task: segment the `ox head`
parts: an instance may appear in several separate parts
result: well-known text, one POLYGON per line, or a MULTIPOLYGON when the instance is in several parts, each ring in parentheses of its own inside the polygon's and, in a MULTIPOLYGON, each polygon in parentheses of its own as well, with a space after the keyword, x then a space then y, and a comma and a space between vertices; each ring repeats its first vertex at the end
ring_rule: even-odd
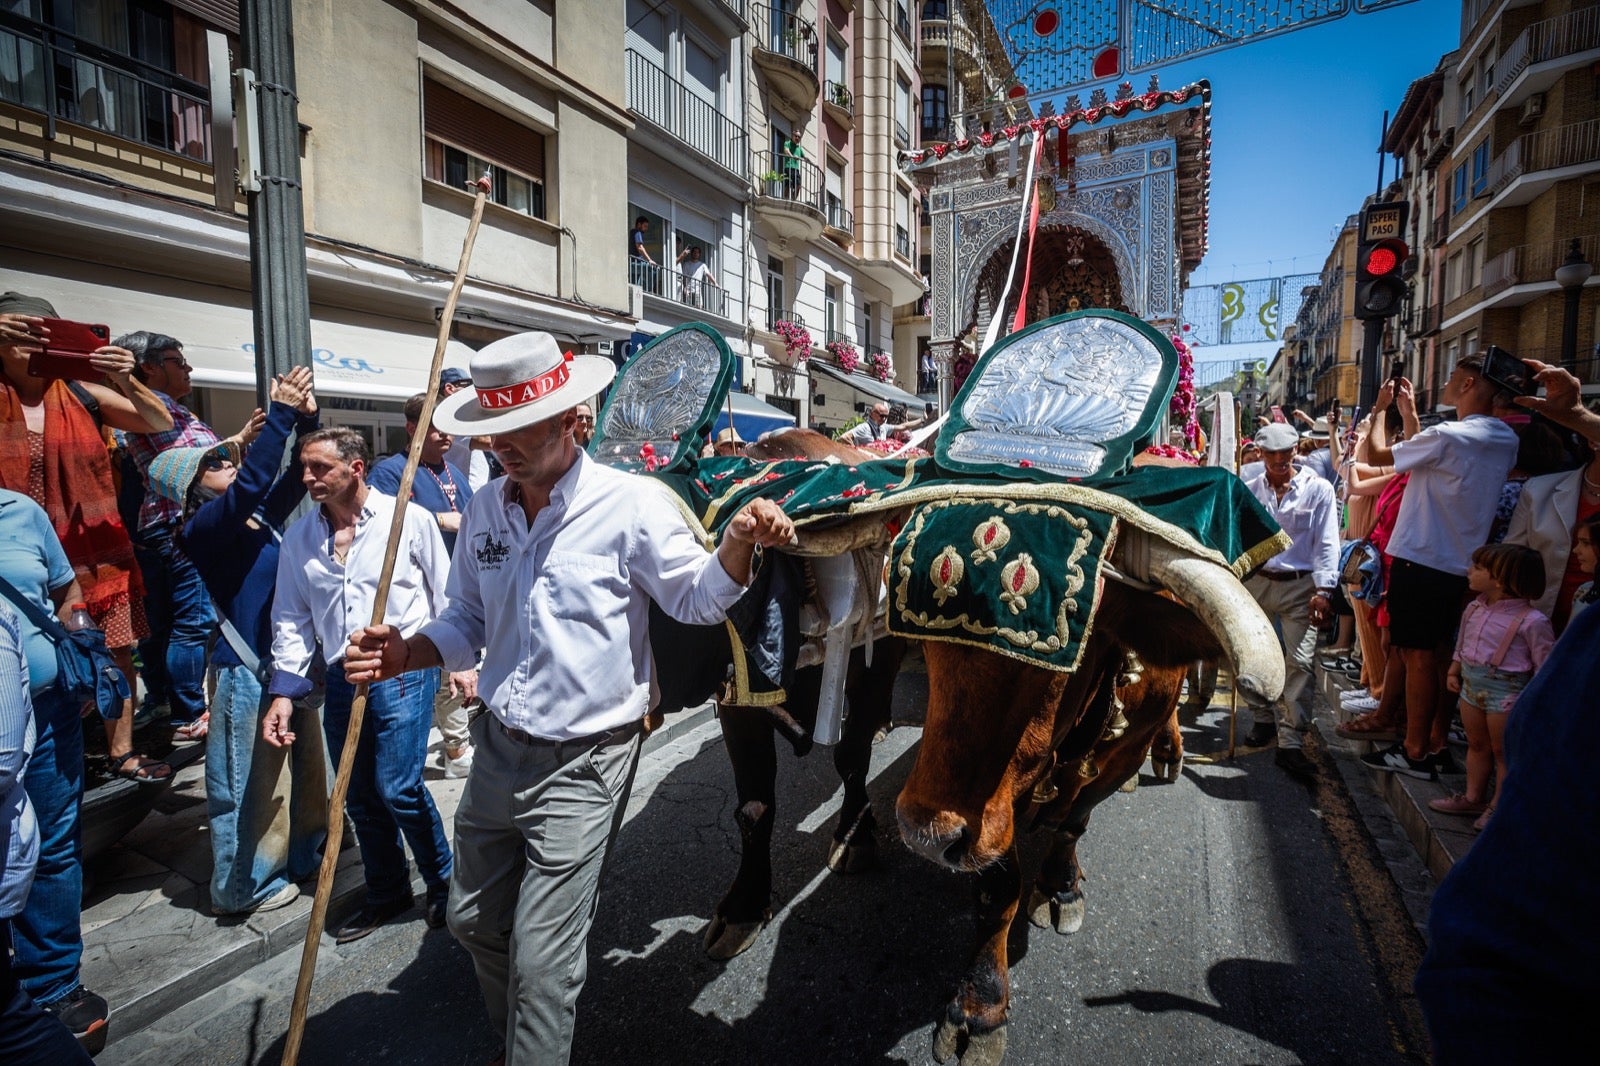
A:
POLYGON ((1051 765, 1056 738, 1072 725, 1107 675, 1120 669, 1124 648, 1137 654, 1149 671, 1181 671, 1197 660, 1221 657, 1222 646, 1196 615, 1173 601, 1108 580, 1078 670, 1070 674, 1042 669, 971 646, 940 642, 924 643, 931 692, 917 761, 896 801, 903 840, 925 858, 955 869, 976 871, 1001 859, 1011 847, 1019 804, 1051 765))

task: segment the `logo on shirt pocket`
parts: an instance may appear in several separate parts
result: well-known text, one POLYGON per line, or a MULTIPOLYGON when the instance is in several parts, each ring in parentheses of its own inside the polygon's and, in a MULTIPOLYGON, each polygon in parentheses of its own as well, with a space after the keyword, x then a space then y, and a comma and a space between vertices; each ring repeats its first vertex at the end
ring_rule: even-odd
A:
POLYGON ((480 569, 498 570, 510 556, 510 549, 506 541, 496 538, 493 529, 473 535, 473 550, 480 569))

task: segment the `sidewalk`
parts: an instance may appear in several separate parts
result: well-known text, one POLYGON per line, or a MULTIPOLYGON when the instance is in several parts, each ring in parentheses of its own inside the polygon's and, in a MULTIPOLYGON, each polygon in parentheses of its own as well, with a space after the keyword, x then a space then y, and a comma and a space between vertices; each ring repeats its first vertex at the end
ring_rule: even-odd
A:
MULTIPOLYGON (((316 878, 301 883, 302 896, 289 906, 246 918, 217 918, 210 914, 209 882, 212 866, 205 797, 203 744, 176 749, 170 759, 177 769, 173 780, 141 823, 87 867, 82 923, 84 942, 83 981, 111 1004, 111 1043, 145 1028, 174 1009, 278 953, 301 947, 309 921, 316 878)), ((358 909, 363 897, 363 877, 352 835, 346 833, 326 923, 331 928, 358 909)), ((426 780, 447 827, 452 824, 465 780, 445 780, 437 763, 443 743, 436 728, 431 734, 426 780)), ((420 894, 423 886, 413 867, 414 889, 420 894)), ((421 920, 420 908, 402 920, 421 920)))
MULTIPOLYGON (((1464 788, 1465 775, 1442 775, 1439 781, 1430 782, 1395 773, 1381 772, 1362 766, 1363 771, 1371 777, 1373 788, 1391 809, 1436 883, 1442 880, 1457 860, 1464 855, 1477 836, 1470 819, 1437 813, 1428 807, 1428 800, 1447 796, 1464 788)), ((1332 725, 1341 724, 1356 716, 1344 713, 1340 706, 1340 694, 1357 686, 1338 673, 1324 670, 1318 665, 1318 687, 1334 717, 1321 732, 1327 745, 1342 748, 1359 756, 1381 747, 1371 742, 1342 738, 1333 732, 1332 725)), ((1464 750, 1452 745, 1452 753, 1458 765, 1464 766, 1464 750)))

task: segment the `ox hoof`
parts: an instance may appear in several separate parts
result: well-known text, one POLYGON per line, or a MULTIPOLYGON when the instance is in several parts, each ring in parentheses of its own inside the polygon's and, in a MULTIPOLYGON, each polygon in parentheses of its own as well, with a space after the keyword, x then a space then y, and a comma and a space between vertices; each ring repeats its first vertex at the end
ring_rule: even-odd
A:
POLYGON ((1151 764, 1154 775, 1159 781, 1171 783, 1179 779, 1183 765, 1183 756, 1179 755, 1175 760, 1160 759, 1152 755, 1151 764))
POLYGON ((847 875, 861 874, 877 867, 877 846, 874 838, 869 835, 865 835, 850 841, 831 841, 827 857, 827 867, 836 874, 847 875))
POLYGON ((1118 791, 1124 793, 1130 793, 1137 790, 1139 783, 1138 774, 1137 771, 1119 786, 1118 791))
POLYGON ((1036 886, 1032 890, 1029 903, 1029 921, 1038 928, 1053 928, 1059 935, 1071 935, 1079 931, 1083 924, 1086 911, 1085 899, 1081 891, 1073 893, 1071 898, 1066 900, 1047 895, 1036 886))
POLYGON ((746 951, 755 942, 770 916, 770 912, 762 920, 753 922, 731 922, 719 915, 713 917, 706 930, 704 938, 704 947, 708 956, 719 961, 727 961, 746 951))
POLYGON ((999 1066, 1004 1057, 1007 1027, 1003 1025, 987 1033, 973 1034, 965 1027, 946 1019, 941 1021, 935 1035, 933 1045, 933 1055, 937 1063, 945 1063, 955 1056, 960 1066, 999 1066))

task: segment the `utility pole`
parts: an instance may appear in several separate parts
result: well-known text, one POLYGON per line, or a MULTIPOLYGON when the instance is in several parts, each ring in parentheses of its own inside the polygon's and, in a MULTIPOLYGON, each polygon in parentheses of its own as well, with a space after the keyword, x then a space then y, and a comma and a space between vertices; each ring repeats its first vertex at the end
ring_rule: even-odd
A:
POLYGON ((291 0, 243 0, 240 10, 244 106, 237 109, 240 124, 254 124, 259 136, 259 155, 251 142, 248 164, 240 167, 239 181, 247 191, 258 406, 267 407, 270 380, 297 365, 311 366, 308 291, 293 47, 291 0))

